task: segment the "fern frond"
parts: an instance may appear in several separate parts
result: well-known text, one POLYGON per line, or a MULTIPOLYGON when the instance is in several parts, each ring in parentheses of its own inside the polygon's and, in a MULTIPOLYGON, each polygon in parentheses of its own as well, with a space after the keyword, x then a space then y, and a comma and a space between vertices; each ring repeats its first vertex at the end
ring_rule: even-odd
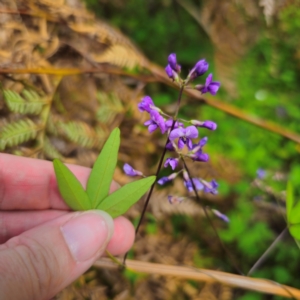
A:
POLYGON ((117 114, 122 112, 123 111, 123 107, 122 103, 115 93, 107 94, 102 92, 98 92, 97 95, 97 100, 98 100, 100 104, 100 108, 97 110, 96 115, 97 115, 97 119, 103 123, 108 124, 114 119, 117 114))
POLYGON ((36 115, 40 113, 45 103, 45 102, 36 92, 27 90, 23 90, 22 94, 24 95, 24 99, 22 96, 15 92, 11 90, 5 90, 3 91, 4 97, 4 99, 10 111, 15 113, 26 114, 31 114, 36 115))
POLYGON ((7 147, 11 147, 19 145, 32 139, 36 138, 38 131, 42 129, 42 126, 35 124, 32 120, 28 119, 23 119, 25 120, 21 120, 11 123, 10 123, 1 128, 0 135, 0 150, 4 150, 7 147))
POLYGON ((137 67, 143 67, 148 64, 147 60, 144 56, 134 45, 130 40, 119 31, 111 26, 103 22, 98 21, 96 22, 90 22, 89 24, 79 23, 69 23, 68 26, 74 31, 78 33, 83 34, 87 36, 93 36, 97 41, 99 43, 108 47, 104 52, 100 52, 91 51, 90 55, 95 62, 102 63, 108 63, 116 65, 120 67, 126 67, 130 69, 137 67))
POLYGON ((52 113, 48 117, 46 125, 46 129, 47 133, 52 134, 50 135, 58 136, 58 124, 62 123, 61 122, 61 119, 56 115, 52 113))
POLYGON ((62 154, 54 147, 50 140, 46 137, 45 137, 43 150, 45 155, 48 157, 46 158, 53 159, 57 158, 63 160, 64 160, 64 158, 62 154))
POLYGON ((92 55, 92 56, 96 62, 101 63, 108 63, 121 67, 125 67, 129 69, 133 69, 136 67, 142 66, 144 65, 144 61, 143 59, 136 50, 130 47, 127 47, 127 45, 122 45, 114 44, 110 46, 109 46, 107 50, 106 49, 103 53, 99 53, 92 55))
POLYGON ((79 122, 71 121, 72 122, 65 123, 61 122, 58 124, 59 130, 61 133, 71 141, 77 144, 87 148, 92 148, 98 144, 99 144, 99 139, 94 129, 92 128, 87 124, 83 122, 79 122))

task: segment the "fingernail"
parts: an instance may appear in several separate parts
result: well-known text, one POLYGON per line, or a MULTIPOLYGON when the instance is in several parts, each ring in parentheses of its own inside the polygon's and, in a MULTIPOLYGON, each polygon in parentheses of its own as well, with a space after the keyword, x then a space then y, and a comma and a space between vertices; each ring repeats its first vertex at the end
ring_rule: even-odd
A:
POLYGON ((61 228, 62 233, 68 247, 72 255, 76 261, 84 261, 92 258, 97 257, 103 252, 112 236, 113 235, 114 227, 113 219, 105 212, 100 210, 94 210, 86 212, 80 213, 63 225, 61 228))

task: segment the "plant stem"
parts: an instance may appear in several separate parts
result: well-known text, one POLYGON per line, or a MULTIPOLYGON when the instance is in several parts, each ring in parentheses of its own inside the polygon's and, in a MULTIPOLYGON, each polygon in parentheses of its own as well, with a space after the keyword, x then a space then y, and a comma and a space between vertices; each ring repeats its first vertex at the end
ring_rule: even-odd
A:
POLYGON ((226 253, 235 269, 236 269, 236 272, 242 275, 244 275, 240 269, 232 256, 223 243, 209 215, 205 206, 201 204, 201 201, 199 196, 195 185, 193 181, 189 170, 183 157, 184 156, 181 156, 182 162, 183 160, 184 167, 188 175, 189 179, 191 182, 193 190, 195 194, 196 198, 198 202, 201 206, 204 212, 206 217, 208 220, 211 227, 212 227, 215 234, 224 252, 226 253))
MULTIPOLYGON (((145 215, 150 199, 153 192, 156 181, 152 184, 152 185, 146 199, 140 218, 136 228, 135 232, 136 236, 138 232, 145 215)), ((181 99, 185 84, 182 84, 180 88, 178 97, 176 110, 173 118, 173 122, 170 130, 169 133, 173 130, 176 122, 178 113, 179 111, 181 99)), ((166 147, 170 140, 169 139, 169 134, 168 136, 159 162, 155 176, 157 178, 161 169, 164 158, 167 150, 166 147)), ((125 265, 126 260, 128 253, 127 251, 123 259, 123 264, 125 265)))
POLYGON ((285 228, 280 234, 273 242, 263 254, 255 263, 252 267, 247 274, 247 276, 251 276, 252 273, 262 264, 269 254, 278 243, 284 236, 287 232, 288 228, 286 226, 285 228))

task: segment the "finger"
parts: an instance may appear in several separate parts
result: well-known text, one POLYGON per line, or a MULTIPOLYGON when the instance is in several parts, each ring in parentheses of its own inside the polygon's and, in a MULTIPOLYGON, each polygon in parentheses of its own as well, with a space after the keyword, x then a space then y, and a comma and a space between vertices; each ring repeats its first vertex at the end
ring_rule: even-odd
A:
MULTIPOLYGON (((68 213, 69 212, 64 211, 54 210, 46 210, 44 211, 32 211, 4 212, 0 212, 0 244, 4 243, 14 236, 17 236, 26 231, 68 213)), ((119 217, 114 220, 115 225, 114 234, 112 239, 108 245, 108 250, 116 255, 126 252, 127 251, 123 249, 129 249, 133 243, 134 239, 134 230, 132 225, 125 217, 119 217)))
MULTIPOLYGON (((53 166, 51 162, 34 159, 15 156, 7 154, 0 154, 0 210, 14 210, 51 209, 58 209, 67 210, 68 208, 61 197, 58 189, 53 166)), ((74 165, 67 165, 85 188, 91 169, 74 165)), ((111 187, 111 192, 117 189, 118 185, 113 181, 111 187)))
POLYGON ((126 253, 132 246, 134 242, 135 237, 134 228, 131 222, 127 219, 121 216, 115 219, 114 220, 114 232, 112 237, 107 247, 107 250, 114 255, 120 255, 126 253))
MULTIPOLYGON (((93 263, 104 251, 113 233, 114 223, 110 216, 103 211, 93 211, 68 213, 42 225, 25 232, 17 237, 12 238, 6 243, 0 246, 0 287, 1 293, 5 299, 49 299, 73 281, 89 268, 93 263)), ((126 227, 125 222, 116 220, 116 225, 119 221, 124 226, 123 233, 127 230, 134 232, 132 227, 126 227)), ((128 250, 127 246, 121 245, 124 241, 120 240, 114 243, 120 243, 119 250, 126 251, 128 250)), ((120 236, 118 234, 111 239, 116 239, 120 236)))
POLYGON ((32 228, 47 222, 65 214, 69 212, 61 210, 43 210, 41 211, 19 211, 13 212, 9 211, 1 212, 0 210, 0 244, 4 243, 11 238, 20 234, 32 228))

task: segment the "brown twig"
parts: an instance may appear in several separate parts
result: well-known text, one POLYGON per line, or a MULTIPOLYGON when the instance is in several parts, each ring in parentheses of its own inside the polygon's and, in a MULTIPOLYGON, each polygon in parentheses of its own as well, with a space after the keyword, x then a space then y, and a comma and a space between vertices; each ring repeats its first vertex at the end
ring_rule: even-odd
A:
MULTIPOLYGON (((130 73, 115 67, 107 66, 100 66, 97 68, 86 69, 66 68, 62 69, 54 68, 43 68, 21 69, 0 69, 0 74, 48 74, 65 76, 69 75, 73 75, 93 73, 105 73, 131 77, 144 82, 160 82, 173 87, 178 88, 175 84, 170 81, 165 74, 164 70, 159 66, 149 63, 146 67, 151 71, 153 75, 142 75, 130 73)), ((203 98, 197 90, 187 89, 184 92, 192 98, 197 99, 232 116, 252 124, 286 138, 300 144, 300 135, 290 130, 276 124, 272 122, 263 120, 257 117, 254 117, 233 106, 215 98, 212 99, 208 98, 203 98)))
MULTIPOLYGON (((284 285, 264 279, 254 278, 218 271, 182 266, 176 266, 161 264, 138 261, 130 260, 126 260, 126 268, 134 272, 159 275, 164 276, 169 276, 200 281, 203 282, 218 282, 232 287, 255 291, 263 293, 281 296, 288 298, 300 299, 300 290, 284 285)), ((94 266, 100 268, 117 269, 119 266, 115 264, 107 258, 103 258, 95 262, 94 266)))
MULTIPOLYGON (((215 98, 205 98, 201 96, 200 92, 193 89, 185 89, 185 94, 195 99, 197 99, 207 104, 208 105, 218 109, 232 116, 257 126, 266 130, 282 136, 295 142, 300 144, 300 135, 292 131, 285 128, 274 123, 269 121, 265 121, 257 117, 254 117, 231 105, 223 102, 215 98)), ((165 71, 159 66, 152 64, 147 66, 154 76, 158 79, 156 80, 170 86, 177 88, 175 84, 171 82, 165 74, 165 71)))

